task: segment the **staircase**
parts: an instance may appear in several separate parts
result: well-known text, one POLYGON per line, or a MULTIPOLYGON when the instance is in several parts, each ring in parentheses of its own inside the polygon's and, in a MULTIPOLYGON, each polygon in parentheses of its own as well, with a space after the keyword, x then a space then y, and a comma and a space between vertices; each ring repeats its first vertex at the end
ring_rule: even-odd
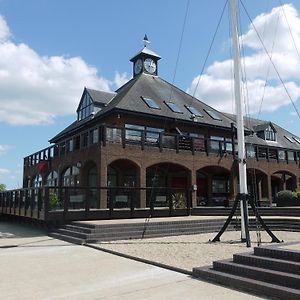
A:
POLYGON ((254 247, 254 254, 234 254, 232 259, 213 262, 213 267, 198 267, 193 269, 193 276, 219 283, 223 285, 261 295, 278 299, 300 299, 300 251, 292 251, 272 248, 254 247))
MULTIPOLYGON (((97 242, 119 240, 147 238, 169 236, 195 234, 212 232, 216 232, 221 228, 224 223, 224 219, 194 220, 182 220, 172 221, 170 218, 170 221, 152 221, 146 224, 144 219, 139 222, 129 223, 122 223, 122 221, 116 224, 97 224, 85 222, 73 222, 64 226, 49 234, 49 236, 77 244, 95 243, 97 242)), ((233 231, 234 227, 231 224, 228 229, 233 231)))

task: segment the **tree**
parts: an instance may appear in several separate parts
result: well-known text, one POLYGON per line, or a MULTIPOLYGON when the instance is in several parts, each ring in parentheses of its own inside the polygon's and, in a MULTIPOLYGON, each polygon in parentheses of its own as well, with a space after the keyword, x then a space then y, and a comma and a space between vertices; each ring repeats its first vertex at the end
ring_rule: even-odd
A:
POLYGON ((2 192, 6 190, 6 185, 2 183, 0 183, 0 192, 2 192))

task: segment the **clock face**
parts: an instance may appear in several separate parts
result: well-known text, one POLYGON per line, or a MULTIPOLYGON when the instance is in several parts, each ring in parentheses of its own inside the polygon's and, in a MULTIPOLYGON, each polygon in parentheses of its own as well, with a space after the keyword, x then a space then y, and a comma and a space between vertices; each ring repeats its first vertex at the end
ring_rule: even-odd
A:
POLYGON ((151 74, 155 73, 156 69, 156 64, 153 59, 149 58, 146 58, 144 62, 144 66, 147 72, 151 74))
POLYGON ((134 72, 135 74, 139 74, 141 72, 143 65, 143 63, 141 59, 139 59, 135 62, 134 67, 134 72))

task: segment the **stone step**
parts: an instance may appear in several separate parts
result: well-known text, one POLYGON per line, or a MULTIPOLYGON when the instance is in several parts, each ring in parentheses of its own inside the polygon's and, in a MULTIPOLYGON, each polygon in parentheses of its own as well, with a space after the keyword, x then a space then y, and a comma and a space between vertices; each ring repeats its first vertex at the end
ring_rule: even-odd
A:
POLYGON ((239 276, 253 279, 273 284, 280 285, 291 288, 296 289, 300 289, 300 275, 283 272, 272 270, 246 265, 234 263, 232 260, 224 260, 218 261, 213 262, 213 268, 214 270, 239 276))
POLYGON ((256 256, 253 254, 244 253, 246 254, 234 254, 233 256, 233 260, 235 263, 247 265, 264 268, 268 269, 282 272, 286 272, 287 269, 289 273, 297 274, 300 275, 300 263, 296 262, 286 261, 286 260, 264 257, 256 256))
POLYGON ((261 281, 254 279, 247 278, 214 270, 210 267, 200 267, 193 269, 193 276, 199 278, 209 281, 218 283, 227 286, 253 293, 261 295, 278 299, 293 300, 300 300, 300 290, 286 287, 261 281))
POLYGON ((273 258, 280 259, 297 262, 300 262, 300 251, 296 251, 280 249, 277 248, 277 249, 269 247, 268 248, 260 247, 254 247, 254 255, 259 256, 268 257, 273 258))
POLYGON ((65 241, 71 243, 80 245, 84 244, 84 240, 79 238, 73 237, 68 235, 64 235, 56 232, 52 232, 48 234, 48 236, 65 241))

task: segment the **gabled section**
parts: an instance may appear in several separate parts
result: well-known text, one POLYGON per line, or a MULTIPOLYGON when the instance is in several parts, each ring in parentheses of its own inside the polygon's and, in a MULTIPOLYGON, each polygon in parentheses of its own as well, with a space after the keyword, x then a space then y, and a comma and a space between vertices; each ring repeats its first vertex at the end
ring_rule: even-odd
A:
POLYGON ((254 131, 256 132, 257 136, 267 141, 275 141, 277 140, 276 136, 276 132, 277 132, 272 122, 268 122, 255 126, 254 127, 254 131))
POLYGON ((92 117, 104 107, 108 104, 107 103, 117 94, 113 93, 103 92, 85 88, 82 95, 79 105, 76 111, 77 111, 77 121, 80 121, 85 119, 89 117, 92 117))

